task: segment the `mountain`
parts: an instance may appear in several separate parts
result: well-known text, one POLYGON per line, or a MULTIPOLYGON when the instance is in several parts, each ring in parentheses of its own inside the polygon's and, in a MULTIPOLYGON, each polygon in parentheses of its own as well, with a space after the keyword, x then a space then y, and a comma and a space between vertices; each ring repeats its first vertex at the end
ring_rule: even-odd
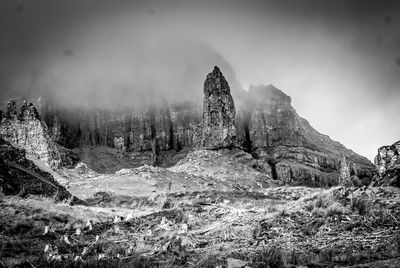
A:
MULTIPOLYGON (((169 103, 165 101, 139 108, 135 107, 118 109, 70 108, 59 106, 49 100, 39 99, 36 103, 44 126, 52 141, 65 151, 78 153, 96 172, 113 173, 122 168, 136 167, 144 163, 162 166, 172 166, 185 156, 178 152, 194 149, 215 149, 236 147, 251 154, 257 161, 255 169, 278 181, 293 185, 328 186, 339 184, 341 166, 348 166, 350 176, 353 184, 359 185, 369 183, 375 171, 374 165, 367 159, 346 148, 341 144, 318 132, 304 119, 299 116, 291 105, 291 98, 283 92, 271 85, 265 86, 250 87, 249 91, 235 90, 236 100, 232 97, 229 84, 219 68, 215 67, 207 76, 203 86, 203 110, 199 103, 187 101, 169 103), (104 163, 113 163, 112 171, 95 165, 100 161, 104 163), (105 154, 97 148, 110 148, 114 152, 105 154)), ((1 123, 3 130, 11 123, 6 114, 1 123)), ((13 119, 16 125, 23 124, 13 119)), ((26 143, 19 146, 27 147, 26 143)))
POLYGON ((300 117, 291 105, 291 98, 283 92, 271 85, 268 86, 251 86, 248 93, 247 107, 243 116, 244 131, 241 136, 246 145, 256 158, 261 158, 271 166, 273 176, 277 179, 291 184, 312 185, 336 185, 339 176, 338 172, 343 161, 349 166, 354 182, 359 184, 363 180, 367 183, 375 172, 372 163, 366 158, 355 153, 341 144, 318 132, 310 125, 308 121, 300 117))

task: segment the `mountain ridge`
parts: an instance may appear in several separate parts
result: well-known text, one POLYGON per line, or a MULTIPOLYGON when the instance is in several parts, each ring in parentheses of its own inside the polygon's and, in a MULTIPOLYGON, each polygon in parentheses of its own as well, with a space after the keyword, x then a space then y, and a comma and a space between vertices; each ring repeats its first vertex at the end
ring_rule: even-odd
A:
MULTIPOLYGON (((39 112, 48 129, 48 133, 53 141, 77 152, 80 148, 102 146, 114 148, 118 152, 117 157, 122 157, 132 164, 136 161, 143 161, 157 165, 163 165, 161 155, 169 151, 173 155, 185 148, 195 148, 196 132, 206 117, 212 118, 202 126, 210 126, 208 131, 211 143, 228 134, 229 142, 225 143, 221 140, 222 147, 233 146, 250 153, 263 164, 263 170, 269 174, 275 174, 274 178, 292 184, 303 184, 316 186, 325 185, 334 185, 338 183, 342 161, 346 161, 355 184, 361 184, 371 180, 375 172, 373 164, 366 158, 355 153, 341 144, 314 129, 307 120, 299 116, 291 104, 291 97, 272 85, 251 86, 248 92, 243 90, 234 94, 242 98, 233 99, 229 90, 229 85, 219 68, 215 67, 213 71, 208 75, 204 84, 203 112, 198 104, 189 102, 181 103, 173 103, 161 102, 159 106, 152 105, 144 109, 119 109, 113 110, 95 109, 67 110, 43 99, 38 102, 39 112), (214 121, 213 117, 223 118, 232 118, 227 121, 214 121), (220 104, 221 99, 226 99, 226 104, 220 104), (215 124, 221 126, 215 128, 215 124)), ((214 146, 208 147, 203 143, 201 147, 219 149, 214 146)))

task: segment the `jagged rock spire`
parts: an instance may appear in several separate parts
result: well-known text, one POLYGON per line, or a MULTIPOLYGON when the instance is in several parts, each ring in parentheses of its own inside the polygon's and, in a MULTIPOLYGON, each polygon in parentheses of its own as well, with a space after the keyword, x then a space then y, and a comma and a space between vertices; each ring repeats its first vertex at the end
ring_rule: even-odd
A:
POLYGON ((204 91, 203 110, 201 128, 201 133, 198 133, 198 141, 195 141, 196 145, 208 149, 214 149, 230 147, 234 145, 236 139, 235 118, 236 112, 233 99, 230 92, 230 88, 228 83, 219 68, 215 66, 212 72, 208 74, 204 84, 203 93, 204 91))
POLYGON ((6 118, 9 119, 16 119, 17 117, 17 105, 15 100, 11 100, 7 103, 6 118))
POLYGON ((33 104, 29 101, 24 101, 18 113, 16 101, 10 101, 7 106, 6 119, 0 121, 0 136, 17 148, 21 149, 25 149, 28 154, 32 155, 38 159, 43 161, 50 167, 56 169, 60 167, 61 161, 61 157, 56 145, 48 134, 48 130, 46 124, 40 120, 39 114, 33 104))
POLYGON ((40 120, 40 117, 38 112, 34 105, 30 101, 24 100, 22 106, 21 105, 20 119, 23 120, 33 120, 37 119, 40 120))

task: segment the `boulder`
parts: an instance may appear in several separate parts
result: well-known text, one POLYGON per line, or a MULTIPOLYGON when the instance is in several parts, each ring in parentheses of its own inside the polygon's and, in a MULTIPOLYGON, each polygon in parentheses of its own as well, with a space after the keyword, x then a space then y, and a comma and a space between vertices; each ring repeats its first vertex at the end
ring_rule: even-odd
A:
POLYGON ((242 268, 246 266, 247 264, 247 263, 241 260, 232 258, 227 258, 227 267, 230 268, 242 268))
POLYGON ((395 186, 400 187, 400 159, 399 155, 400 151, 400 141, 399 141, 389 146, 383 146, 378 149, 378 153, 374 160, 376 168, 377 168, 378 174, 374 180, 374 185, 386 186, 390 185, 391 186, 395 186))

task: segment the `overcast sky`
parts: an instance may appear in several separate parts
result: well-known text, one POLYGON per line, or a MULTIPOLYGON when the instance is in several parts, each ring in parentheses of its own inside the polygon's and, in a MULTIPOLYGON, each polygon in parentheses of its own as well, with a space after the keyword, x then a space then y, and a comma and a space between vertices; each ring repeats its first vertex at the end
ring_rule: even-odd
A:
POLYGON ((246 90, 250 84, 273 84, 292 97, 293 105, 299 114, 306 119, 319 131, 372 160, 379 146, 390 144, 400 139, 400 5, 399 1, 283 1, 177 1, 67 0, 0 0, 0 95, 3 99, 20 94, 29 95, 40 92, 52 92, 67 102, 104 102, 128 104, 140 100, 140 96, 157 93, 157 88, 163 88, 165 94, 180 98, 192 92, 201 96, 204 77, 215 65, 219 65, 231 84, 235 84, 237 80, 246 90))

